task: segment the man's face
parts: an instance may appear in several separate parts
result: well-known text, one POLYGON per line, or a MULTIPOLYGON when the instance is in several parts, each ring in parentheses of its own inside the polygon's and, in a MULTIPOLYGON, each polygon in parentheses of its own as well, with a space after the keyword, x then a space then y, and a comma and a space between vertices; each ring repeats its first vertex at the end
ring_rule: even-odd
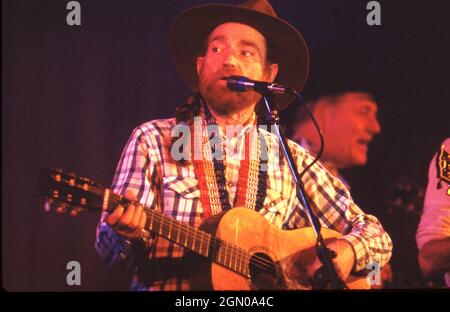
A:
POLYGON ((368 144, 372 140, 373 136, 381 131, 380 125, 377 119, 377 104, 372 100, 370 96, 364 93, 348 92, 341 95, 338 99, 338 103, 329 105, 325 113, 322 123, 325 144, 324 159, 333 162, 337 168, 342 168, 365 165, 367 161, 368 144))
POLYGON ((245 76, 254 80, 273 81, 276 75, 278 67, 276 64, 266 65, 266 41, 262 34, 250 26, 243 24, 230 22, 220 25, 213 30, 208 37, 207 48, 204 56, 198 57, 197 62, 197 71, 199 78, 199 90, 209 106, 214 109, 217 113, 226 115, 232 113, 238 112, 245 108, 255 105, 260 97, 255 91, 246 92, 238 92, 229 90, 226 85, 226 81, 222 79, 234 75, 245 76))

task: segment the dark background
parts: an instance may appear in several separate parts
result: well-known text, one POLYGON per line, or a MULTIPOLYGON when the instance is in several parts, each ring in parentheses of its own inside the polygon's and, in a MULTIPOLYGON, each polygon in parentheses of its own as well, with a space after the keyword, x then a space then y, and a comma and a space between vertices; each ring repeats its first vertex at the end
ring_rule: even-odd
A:
MULTIPOLYGON (((69 27, 66 23, 66 1, 37 1, 11 0, 2 2, 2 272, 2 287, 12 291, 87 290, 126 290, 130 281, 131 270, 119 271, 108 269, 97 256, 94 245, 97 214, 83 215, 75 219, 43 211, 43 201, 37 197, 37 173, 42 166, 57 167, 89 177, 106 186, 110 184, 121 152, 133 128, 147 120, 169 117, 188 94, 171 61, 168 48, 168 31, 173 20, 182 10, 205 1, 80 1, 82 25, 69 27), (66 263, 74 259, 81 264, 81 286, 68 287, 66 283, 66 263)), ((284 0, 271 2, 278 14, 300 29, 309 45, 312 54, 323 46, 343 42, 351 42, 361 47, 369 57, 370 66, 382 73, 386 87, 379 114, 383 132, 371 143, 368 166, 344 173, 352 186, 353 196, 364 210, 382 215, 386 207, 386 199, 396 181, 402 176, 419 185, 426 184, 428 163, 441 141, 450 134, 449 117, 450 28, 448 15, 450 8, 447 1, 380 1, 382 26, 367 26, 367 1, 284 0)))

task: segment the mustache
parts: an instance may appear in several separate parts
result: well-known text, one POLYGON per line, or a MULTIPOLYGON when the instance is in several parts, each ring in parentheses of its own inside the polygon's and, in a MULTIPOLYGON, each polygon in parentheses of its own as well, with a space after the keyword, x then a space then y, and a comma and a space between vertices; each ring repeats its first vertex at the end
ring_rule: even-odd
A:
POLYGON ((226 79, 231 76, 243 76, 243 74, 241 72, 233 70, 223 70, 221 71, 215 75, 215 79, 220 80, 226 79))

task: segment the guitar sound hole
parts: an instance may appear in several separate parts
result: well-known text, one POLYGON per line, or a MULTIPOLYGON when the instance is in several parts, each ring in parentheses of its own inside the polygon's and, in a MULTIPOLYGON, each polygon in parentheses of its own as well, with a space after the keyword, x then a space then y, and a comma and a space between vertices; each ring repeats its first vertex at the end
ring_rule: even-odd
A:
POLYGON ((271 258, 267 255, 263 253, 256 253, 251 256, 250 262, 250 273, 251 279, 253 286, 257 289, 275 289, 277 282, 277 273, 276 266, 271 258))

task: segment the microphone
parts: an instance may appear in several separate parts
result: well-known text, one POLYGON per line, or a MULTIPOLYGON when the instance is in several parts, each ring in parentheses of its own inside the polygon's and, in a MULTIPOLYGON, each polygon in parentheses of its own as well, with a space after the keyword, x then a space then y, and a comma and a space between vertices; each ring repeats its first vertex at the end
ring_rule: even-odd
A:
POLYGON ((230 76, 230 77, 222 79, 227 81, 227 87, 231 90, 240 92, 244 92, 249 90, 253 90, 262 94, 292 94, 297 95, 297 92, 292 88, 274 83, 255 81, 243 76, 230 76))

